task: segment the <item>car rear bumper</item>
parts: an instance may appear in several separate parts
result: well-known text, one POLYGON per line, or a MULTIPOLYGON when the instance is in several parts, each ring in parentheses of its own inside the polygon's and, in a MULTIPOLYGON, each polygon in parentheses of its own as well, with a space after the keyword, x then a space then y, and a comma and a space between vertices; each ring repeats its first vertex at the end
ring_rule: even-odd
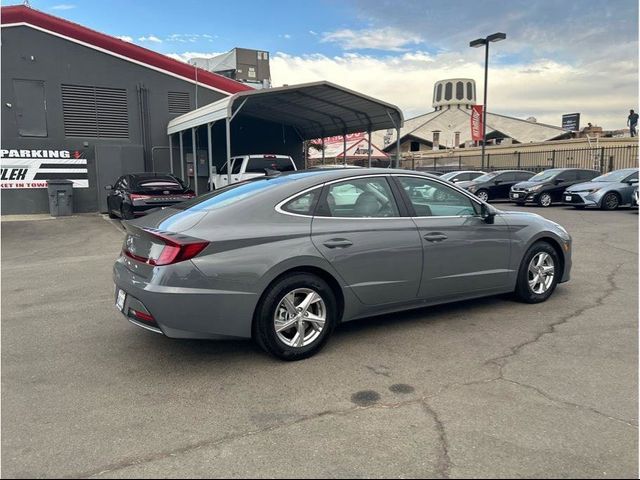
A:
MULTIPOLYGON (((119 288, 126 293, 122 314, 135 325, 172 338, 209 339, 238 338, 250 338, 253 314, 259 296, 255 293, 202 288, 192 288, 162 284, 162 279, 176 278, 179 282, 184 279, 184 275, 203 276, 190 261, 166 267, 156 267, 150 279, 137 275, 127 268, 124 257, 120 257, 114 264, 113 275, 117 296, 119 288), (139 310, 152 316, 153 321, 143 321, 136 317, 134 310, 139 310), (167 272, 172 267, 175 271, 167 272), (155 282, 154 277, 160 279, 155 282)), ((202 285, 207 285, 204 276, 198 283, 202 285)))

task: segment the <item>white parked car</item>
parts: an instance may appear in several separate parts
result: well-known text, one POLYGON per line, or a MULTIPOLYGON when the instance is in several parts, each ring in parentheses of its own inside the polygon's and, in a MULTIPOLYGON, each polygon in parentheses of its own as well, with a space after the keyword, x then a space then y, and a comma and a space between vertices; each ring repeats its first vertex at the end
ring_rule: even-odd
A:
POLYGON ((233 157, 218 171, 214 168, 211 179, 214 189, 218 189, 228 185, 240 182, 249 179, 257 177, 265 176, 267 169, 283 172, 298 170, 293 160, 290 156, 271 154, 255 154, 233 157))

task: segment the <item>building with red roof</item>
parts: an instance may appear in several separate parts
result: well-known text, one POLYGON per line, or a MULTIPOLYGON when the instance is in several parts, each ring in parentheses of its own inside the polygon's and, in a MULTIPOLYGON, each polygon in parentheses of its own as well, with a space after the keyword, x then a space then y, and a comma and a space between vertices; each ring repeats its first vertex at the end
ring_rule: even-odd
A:
MULTIPOLYGON (((47 14, 24 5, 1 7, 0 15, 2 51, 1 89, 2 93, 1 166, 0 182, 3 214, 48 212, 47 180, 65 178, 74 182, 74 211, 100 211, 105 195, 100 185, 114 182, 120 175, 135 171, 169 171, 169 148, 166 127, 170 120, 195 108, 252 88, 246 85, 58 17, 47 14)), ((198 145, 207 139, 195 138, 198 145)), ((184 142, 193 141, 185 135, 184 142)))

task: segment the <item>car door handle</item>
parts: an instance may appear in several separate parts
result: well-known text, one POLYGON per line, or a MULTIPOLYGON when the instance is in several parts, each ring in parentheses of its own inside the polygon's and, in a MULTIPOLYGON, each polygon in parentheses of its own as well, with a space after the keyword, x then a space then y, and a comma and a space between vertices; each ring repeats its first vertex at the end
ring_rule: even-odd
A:
POLYGON ((435 232, 431 233, 425 234, 423 238, 427 241, 432 242, 440 242, 445 240, 448 238, 445 234, 438 232, 435 232))
POLYGON ((353 245, 353 244, 350 240, 341 238, 336 238, 338 239, 331 239, 323 243, 323 245, 330 249, 337 248, 346 248, 353 245))

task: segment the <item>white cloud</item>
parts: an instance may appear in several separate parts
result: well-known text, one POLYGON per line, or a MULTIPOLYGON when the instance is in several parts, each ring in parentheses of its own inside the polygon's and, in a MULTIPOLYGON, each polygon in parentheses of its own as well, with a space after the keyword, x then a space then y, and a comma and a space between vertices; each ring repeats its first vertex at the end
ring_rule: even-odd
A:
POLYGON ((316 36, 318 35, 318 33, 312 30, 309 30, 309 34, 316 36))
POLYGON ((115 37, 126 42, 130 42, 129 43, 133 42, 133 38, 131 36, 125 35, 120 35, 122 36, 117 36, 115 37))
POLYGON ((199 41, 205 41, 212 42, 214 38, 217 38, 217 36, 213 36, 209 34, 195 34, 189 33, 185 34, 175 33, 170 35, 164 39, 166 42, 189 43, 195 43, 199 41))
POLYGON ((187 62, 194 58, 211 58, 219 55, 224 52, 185 52, 181 53, 171 53, 166 55, 172 58, 180 61, 187 62))
POLYGON ((51 10, 56 10, 61 11, 68 10, 76 8, 76 5, 74 4, 59 4, 52 7, 51 6, 51 10))
POLYGON ((326 32, 322 34, 322 42, 337 43, 343 50, 375 49, 389 51, 405 51, 407 46, 420 44, 424 41, 421 36, 407 32, 403 30, 389 27, 382 28, 375 28, 358 30, 344 29, 331 32, 326 32))
MULTIPOLYGON (((531 63, 495 66, 489 71, 488 111, 524 118, 535 116, 539 122, 560 125, 562 113, 582 112, 582 123, 592 122, 605 128, 624 128, 629 109, 638 107, 637 59, 630 58, 626 61, 608 62, 604 60, 586 65, 577 66, 550 60, 537 60, 531 63)), ((380 57, 350 53, 333 57, 318 54, 294 56, 279 52, 271 56, 271 71, 274 86, 315 81, 324 79, 397 105, 402 108, 406 119, 432 110, 433 84, 438 80, 449 78, 474 78, 477 83, 477 91, 482 93, 483 64, 475 59, 473 51, 469 55, 447 52, 431 55, 421 52, 410 52, 380 57)))
POLYGON ((138 38, 138 41, 143 42, 162 43, 162 40, 156 36, 154 35, 149 35, 147 36, 143 36, 138 38))

